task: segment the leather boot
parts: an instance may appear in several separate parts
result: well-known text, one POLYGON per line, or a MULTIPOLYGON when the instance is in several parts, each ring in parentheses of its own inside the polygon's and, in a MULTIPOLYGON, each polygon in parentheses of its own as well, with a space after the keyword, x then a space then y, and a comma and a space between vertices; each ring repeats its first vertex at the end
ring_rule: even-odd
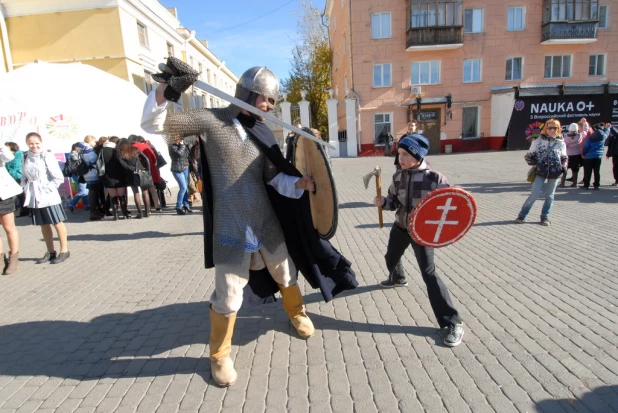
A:
POLYGON ((124 218, 129 219, 131 218, 131 215, 129 211, 128 210, 127 201, 127 197, 125 196, 121 196, 119 197, 120 205, 124 218))
POLYGON ((289 317, 293 326, 295 327, 300 337, 304 339, 307 339, 314 335, 315 330, 313 325, 306 313, 303 303, 303 298, 297 283, 288 287, 279 286, 283 301, 283 306, 289 317))
POLYGON ((230 357, 231 351, 231 343, 236 316, 235 312, 230 316, 225 316, 210 309, 210 314, 211 328, 209 344, 210 348, 211 372, 212 377, 216 384, 220 386, 227 387, 233 385, 237 379, 237 374, 234 368, 234 364, 230 357))
POLYGON ((113 220, 116 221, 119 219, 118 210, 118 206, 117 202, 119 197, 112 197, 111 200, 111 208, 112 212, 113 220))
POLYGON ((10 253, 8 257, 8 261, 5 257, 5 261, 7 264, 4 270, 3 275, 9 275, 15 272, 18 268, 18 252, 14 253, 10 253))

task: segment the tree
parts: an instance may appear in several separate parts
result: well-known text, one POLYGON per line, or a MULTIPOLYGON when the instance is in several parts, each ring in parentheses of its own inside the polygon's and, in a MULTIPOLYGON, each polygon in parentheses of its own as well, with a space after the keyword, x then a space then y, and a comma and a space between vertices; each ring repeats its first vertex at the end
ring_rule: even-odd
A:
POLYGON ((288 78, 281 81, 282 91, 288 94, 287 101, 294 103, 301 101, 301 90, 307 91, 306 99, 310 102, 310 111, 312 127, 319 130, 323 138, 328 139, 328 117, 326 101, 329 97, 328 91, 331 87, 331 66, 332 56, 329 43, 327 28, 322 24, 320 11, 310 1, 298 0, 301 7, 298 22, 300 40, 294 47, 292 51, 292 68, 288 78))

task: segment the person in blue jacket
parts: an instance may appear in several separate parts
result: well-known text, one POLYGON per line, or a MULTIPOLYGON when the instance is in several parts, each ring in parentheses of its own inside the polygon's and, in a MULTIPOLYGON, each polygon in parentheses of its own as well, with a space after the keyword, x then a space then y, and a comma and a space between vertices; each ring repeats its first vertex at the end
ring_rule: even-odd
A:
POLYGON ((594 173, 594 190, 599 190, 600 186, 600 170, 604 149, 604 144, 609 135, 611 123, 600 123, 593 126, 594 132, 586 140, 582 149, 582 156, 584 164, 584 180, 582 189, 587 190, 589 189, 592 173, 594 173))

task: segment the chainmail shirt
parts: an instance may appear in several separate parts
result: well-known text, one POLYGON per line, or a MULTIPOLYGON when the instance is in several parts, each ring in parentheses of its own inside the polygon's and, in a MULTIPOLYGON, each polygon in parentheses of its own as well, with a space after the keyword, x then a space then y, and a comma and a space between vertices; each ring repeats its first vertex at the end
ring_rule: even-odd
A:
POLYGON ((273 177, 276 171, 266 157, 250 139, 243 140, 236 129, 233 119, 239 114, 239 109, 233 105, 222 109, 198 109, 184 112, 168 113, 164 127, 165 135, 170 139, 177 136, 201 135, 205 143, 205 151, 211 177, 213 196, 213 237, 214 245, 213 258, 215 264, 241 264, 246 251, 255 251, 262 245, 248 245, 247 234, 251 234, 271 253, 285 241, 280 225, 266 192, 265 181, 273 177))

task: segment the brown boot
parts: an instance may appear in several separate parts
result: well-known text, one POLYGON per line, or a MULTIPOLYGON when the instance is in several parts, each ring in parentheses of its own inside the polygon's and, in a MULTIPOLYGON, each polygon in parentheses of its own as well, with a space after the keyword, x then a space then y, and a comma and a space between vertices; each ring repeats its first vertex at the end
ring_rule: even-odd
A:
POLYGON ((287 313, 291 321, 292 325, 296 328, 297 332, 301 338, 306 339, 310 338, 315 332, 314 326, 304 310, 303 299, 297 283, 288 287, 279 286, 283 301, 283 306, 287 313))
POLYGON ((9 254, 8 259, 5 257, 6 266, 4 270, 3 275, 9 275, 15 272, 18 268, 18 252, 9 254))
POLYGON ((210 319, 211 323, 210 342, 211 375, 216 384, 220 386, 227 387, 233 385, 237 379, 237 374, 234 368, 234 364, 230 357, 231 351, 231 343, 236 316, 236 312, 229 316, 225 316, 210 309, 210 319))

